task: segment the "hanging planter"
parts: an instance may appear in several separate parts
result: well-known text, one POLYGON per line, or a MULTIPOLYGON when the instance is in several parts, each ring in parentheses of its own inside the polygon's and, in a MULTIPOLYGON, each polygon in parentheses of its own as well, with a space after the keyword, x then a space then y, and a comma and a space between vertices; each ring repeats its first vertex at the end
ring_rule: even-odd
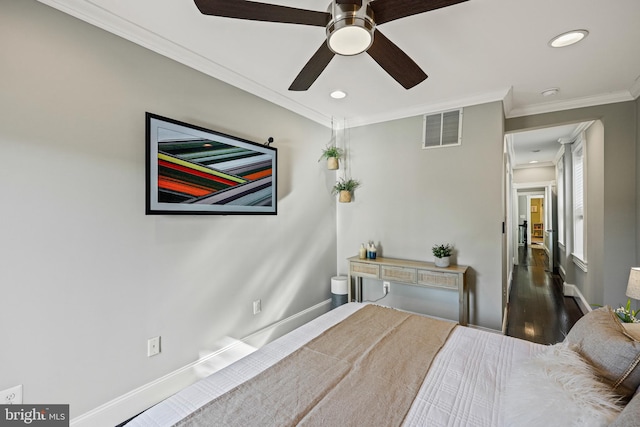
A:
POLYGON ((350 203, 352 198, 352 193, 349 191, 345 190, 341 190, 339 193, 339 202, 344 203, 350 203))
POLYGON ((350 203, 352 198, 353 193, 356 188, 360 186, 360 182, 356 180, 352 179, 340 179, 335 185, 332 190, 333 194, 339 194, 339 202, 344 203, 350 203))
POLYGON ((339 169, 339 159, 335 157, 331 157, 327 158, 327 169, 330 170, 335 170, 339 169))
POLYGON ((332 145, 326 147, 323 151, 319 161, 323 159, 327 159, 327 168, 330 170, 335 170, 339 169, 339 160, 343 155, 344 153, 342 149, 332 145))

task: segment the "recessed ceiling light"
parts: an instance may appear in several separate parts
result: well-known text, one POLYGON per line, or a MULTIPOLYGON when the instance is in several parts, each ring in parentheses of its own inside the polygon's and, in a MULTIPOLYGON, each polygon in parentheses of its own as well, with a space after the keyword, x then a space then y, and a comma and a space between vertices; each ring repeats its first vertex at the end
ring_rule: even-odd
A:
POLYGON ((590 33, 586 30, 573 30, 559 35, 550 40, 549 45, 552 47, 557 48, 569 46, 579 42, 586 37, 590 33))
POLYGON ((533 160, 528 163, 533 164, 538 163, 538 161, 537 160, 533 160))
POLYGON ((544 96, 547 97, 556 95, 559 91, 559 88, 549 88, 544 90, 540 93, 544 96))
POLYGON ((335 99, 342 99, 346 97, 347 95, 347 93, 341 90, 336 90, 332 92, 331 92, 330 96, 335 99))

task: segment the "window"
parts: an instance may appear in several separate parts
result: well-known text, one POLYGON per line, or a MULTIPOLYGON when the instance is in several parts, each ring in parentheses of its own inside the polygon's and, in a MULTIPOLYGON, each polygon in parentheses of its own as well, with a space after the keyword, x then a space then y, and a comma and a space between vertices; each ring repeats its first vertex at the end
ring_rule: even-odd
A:
POLYGON ((433 148, 447 146, 461 145, 462 114, 462 110, 453 110, 424 116, 423 123, 423 148, 433 148))
POLYGON ((586 272, 586 247, 585 243, 586 217, 585 189, 586 163, 584 144, 584 139, 582 134, 573 145, 572 151, 573 171, 573 211, 574 225, 573 254, 574 262, 586 272))

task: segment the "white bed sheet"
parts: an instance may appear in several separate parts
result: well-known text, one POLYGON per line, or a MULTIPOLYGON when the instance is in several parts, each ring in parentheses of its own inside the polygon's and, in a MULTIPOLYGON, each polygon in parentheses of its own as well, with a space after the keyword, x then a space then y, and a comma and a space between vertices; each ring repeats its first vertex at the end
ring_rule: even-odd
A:
POLYGON ((404 422, 405 426, 451 427, 455 426, 474 427, 490 427, 503 426, 504 408, 502 404, 503 391, 514 367, 544 349, 545 346, 490 332, 459 326, 453 332, 434 360, 422 386, 404 422))
MULTIPOLYGON (((466 327, 457 327, 434 360, 425 380, 405 420, 404 426, 482 426, 493 427, 503 425, 501 411, 501 391, 504 387, 514 365, 541 350, 544 346, 492 333, 466 327)), ((128 427, 164 427, 171 426, 211 400, 258 374, 364 306, 359 303, 349 303, 335 309, 266 345, 255 352, 186 388, 140 415, 127 424, 128 427)))

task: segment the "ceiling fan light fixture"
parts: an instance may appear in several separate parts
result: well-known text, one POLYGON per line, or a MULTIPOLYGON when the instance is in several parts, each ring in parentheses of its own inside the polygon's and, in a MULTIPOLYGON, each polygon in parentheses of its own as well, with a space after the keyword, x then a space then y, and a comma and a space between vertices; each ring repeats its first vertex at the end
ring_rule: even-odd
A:
POLYGON ((585 38, 589 33, 587 30, 581 30, 573 30, 559 35, 555 37, 549 41, 549 46, 556 48, 566 47, 577 43, 585 38))
POLYGON ((332 52, 339 55, 350 56, 359 54, 367 50, 373 44, 375 25, 373 11, 368 4, 364 4, 360 7, 353 4, 338 4, 332 3, 329 10, 333 18, 326 27, 327 41, 328 46, 332 52))
POLYGON ((362 27, 351 25, 336 29, 333 33, 329 35, 328 41, 330 49, 337 54, 347 56, 355 55, 366 51, 372 43, 373 39, 372 34, 362 27))

